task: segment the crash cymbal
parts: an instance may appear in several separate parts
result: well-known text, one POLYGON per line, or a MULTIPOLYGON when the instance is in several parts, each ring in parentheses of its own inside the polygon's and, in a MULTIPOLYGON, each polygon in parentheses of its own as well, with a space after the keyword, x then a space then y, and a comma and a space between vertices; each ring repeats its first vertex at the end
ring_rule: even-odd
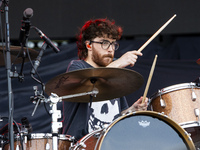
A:
MULTIPOLYGON (((94 86, 98 89, 99 93, 94 98, 93 96, 93 101, 99 101, 108 100, 124 96, 133 92, 139 89, 143 83, 143 76, 138 73, 132 70, 123 68, 124 69, 116 68, 105 68, 101 67, 103 68, 91 68, 78 70, 66 73, 59 75, 47 82, 45 91, 49 96, 52 92, 56 94, 60 97, 75 94, 83 93, 92 91, 94 86), (94 84, 90 81, 96 81, 94 84)), ((76 97, 64 99, 64 101, 77 102, 89 102, 91 96, 87 95, 85 96, 76 97)))
MULTIPOLYGON (((21 47, 19 46, 10 46, 10 52, 11 58, 11 62, 15 64, 19 64, 22 63, 22 56, 21 47)), ((0 46, 0 66, 4 66, 5 64, 4 55, 2 46, 0 46)), ((38 52, 32 49, 28 48, 29 52, 31 59, 35 59, 38 55, 38 52)), ((25 58, 25 62, 29 61, 28 56, 25 58)), ((24 46, 24 50, 28 49, 25 47, 24 46)), ((5 48, 4 49, 5 51, 5 48)))

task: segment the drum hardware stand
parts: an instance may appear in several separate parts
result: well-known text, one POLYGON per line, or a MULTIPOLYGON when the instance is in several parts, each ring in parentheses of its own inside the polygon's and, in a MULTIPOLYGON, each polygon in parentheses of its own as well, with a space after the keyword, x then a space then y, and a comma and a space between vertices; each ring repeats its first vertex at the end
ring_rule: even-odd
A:
POLYGON ((53 145, 52 149, 54 150, 58 150, 58 129, 62 127, 62 122, 58 122, 58 119, 61 118, 61 111, 59 110, 57 110, 57 103, 60 102, 61 102, 61 100, 56 94, 52 93, 51 94, 48 100, 47 101, 47 102, 50 101, 50 105, 52 108, 53 109, 49 111, 50 113, 51 115, 52 113, 52 141, 53 145))
POLYGON ((8 122, 9 127, 8 129, 9 133, 10 149, 10 150, 14 150, 14 141, 13 124, 13 113, 14 109, 13 104, 14 106, 13 97, 12 87, 11 80, 11 75, 12 77, 11 68, 11 62, 10 45, 9 23, 8 10, 9 10, 8 6, 9 0, 4 0, 2 1, 4 4, 5 21, 5 36, 6 52, 6 64, 7 76, 8 90, 8 94, 9 110, 9 124, 8 122))
POLYGON ((52 92, 50 96, 47 100, 43 95, 42 97, 38 96, 38 91, 37 87, 38 86, 34 87, 35 95, 35 97, 31 99, 37 99, 36 106, 33 113, 33 115, 37 107, 39 102, 43 102, 50 103, 50 107, 52 107, 52 110, 49 111, 50 114, 52 114, 52 136, 53 150, 58 150, 58 131, 62 126, 62 122, 58 122, 58 119, 61 118, 61 111, 59 110, 57 110, 57 103, 62 101, 62 99, 64 99, 76 97, 80 96, 91 95, 96 97, 96 96, 99 92, 97 88, 94 88, 92 91, 83 93, 75 94, 66 96, 58 97, 57 94, 53 93, 52 92))
POLYGON ((82 96, 89 95, 92 97, 96 97, 96 96, 99 92, 97 88, 93 88, 93 90, 89 92, 87 92, 75 94, 64 96, 61 97, 61 99, 66 99, 76 97, 82 96))
MULTIPOLYGON (((96 84, 97 79, 93 77, 93 78, 90 79, 90 81, 93 85, 93 91, 95 89, 98 91, 97 87, 96 89, 95 87, 95 82, 96 84)), ((96 97, 96 95, 92 94, 91 93, 90 98, 89 107, 91 108, 93 100, 93 97, 96 97)))

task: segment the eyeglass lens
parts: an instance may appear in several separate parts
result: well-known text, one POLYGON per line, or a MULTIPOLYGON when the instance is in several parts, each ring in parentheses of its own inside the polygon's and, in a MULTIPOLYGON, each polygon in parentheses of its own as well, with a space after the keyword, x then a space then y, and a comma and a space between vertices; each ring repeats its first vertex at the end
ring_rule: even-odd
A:
POLYGON ((107 49, 111 46, 109 45, 112 45, 112 49, 115 50, 117 50, 119 48, 119 44, 116 42, 112 42, 112 43, 106 40, 105 39, 102 43, 102 47, 103 49, 107 49))

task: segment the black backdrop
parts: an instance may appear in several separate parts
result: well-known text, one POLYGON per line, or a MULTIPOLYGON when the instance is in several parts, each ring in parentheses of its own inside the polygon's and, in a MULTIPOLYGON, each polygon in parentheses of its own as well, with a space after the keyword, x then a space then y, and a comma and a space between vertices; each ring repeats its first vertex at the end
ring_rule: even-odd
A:
MULTIPOLYGON (((200 76, 200 66, 196 62, 200 55, 200 37, 196 36, 192 37, 185 36, 187 37, 179 36, 181 37, 174 37, 170 44, 164 45, 156 41, 152 41, 143 51, 143 56, 139 57, 138 61, 134 67, 128 69, 132 69, 138 72, 143 76, 145 81, 142 87, 137 91, 127 96, 129 106, 143 94, 146 83, 155 54, 158 54, 158 58, 156 66, 154 73, 147 96, 149 97, 159 89, 169 86, 182 83, 188 83, 193 81, 200 76)), ((37 85, 41 91, 41 86, 30 77, 30 72, 31 68, 30 62, 26 62, 24 68, 23 72, 25 76, 25 81, 21 83, 16 79, 12 79, 12 85, 14 97, 14 119, 19 123, 22 117, 27 117, 32 125, 33 127, 33 132, 36 133, 51 132, 51 116, 48 115, 44 107, 44 103, 41 103, 37 109, 34 116, 30 116, 35 106, 35 105, 30 102, 30 96, 34 95, 33 86, 37 85)), ((38 71, 44 83, 48 82, 52 78, 60 74, 65 72, 68 64, 72 59, 77 59, 77 51, 75 43, 71 43, 65 46, 59 47, 61 51, 60 53, 55 53, 52 49, 48 48, 45 52, 44 56, 42 57, 42 61, 38 71)), ((8 96, 7 85, 6 70, 4 66, 1 66, 0 71, 0 116, 8 116, 8 96)), ((133 49, 137 49, 147 40, 123 40, 123 38, 120 42, 120 49, 116 53, 116 58, 117 58, 127 51, 133 49)), ((62 103, 58 103, 58 108, 62 111, 62 103)), ((16 65, 18 73, 22 64, 16 65)), ((0 123, 1 127, 7 123, 5 119, 4 121, 0 123)), ((47 110, 51 109, 47 103, 47 110)))
MULTIPOLYGON (((116 23, 120 25, 124 28, 124 36, 151 35, 155 32, 170 18, 175 14, 177 14, 177 16, 167 27, 161 34, 195 34, 200 33, 200 8, 199 10, 200 1, 176 0, 125 0, 100 0, 102 1, 94 0, 89 0, 85 1, 81 0, 34 0, 22 0, 18 1, 14 0, 9 0, 9 18, 11 38, 14 39, 18 39, 19 35, 19 29, 20 29, 23 11, 27 8, 33 8, 34 14, 31 20, 32 25, 36 26, 40 29, 47 35, 51 38, 56 39, 60 38, 62 39, 74 37, 77 32, 78 27, 82 26, 86 20, 93 18, 107 18, 116 20, 116 23)), ((38 38, 38 36, 33 32, 31 32, 30 38, 38 38)))

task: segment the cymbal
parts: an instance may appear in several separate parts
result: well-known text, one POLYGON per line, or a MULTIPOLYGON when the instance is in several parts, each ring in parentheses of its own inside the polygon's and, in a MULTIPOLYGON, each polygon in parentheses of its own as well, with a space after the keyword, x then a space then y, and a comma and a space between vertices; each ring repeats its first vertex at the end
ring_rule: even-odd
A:
MULTIPOLYGON (((21 50, 21 47, 19 46, 10 46, 10 50, 11 60, 12 63, 18 64, 22 63, 22 52, 20 52, 21 50), (21 53, 19 54, 19 53, 19 52, 21 53), (18 57, 18 53, 19 55, 18 57)), ((0 66, 4 66, 5 64, 4 55, 2 45, 0 48, 0 66)), ((32 49, 28 48, 29 52, 31 59, 35 59, 38 55, 38 52, 32 49)), ((29 61, 28 56, 25 58, 25 62, 28 62, 29 61)), ((25 47, 24 46, 24 50, 28 49, 25 47)))
MULTIPOLYGON (((59 75, 47 82, 45 91, 49 96, 52 92, 56 94, 60 97, 75 94, 83 93, 92 91, 94 87, 98 89, 99 93, 94 97, 93 98, 93 102, 99 101, 108 100, 121 97, 131 93, 139 89, 142 85, 144 81, 142 75, 141 75, 135 71, 129 69, 121 68, 111 68, 103 67, 101 68, 91 68, 78 70, 65 73, 59 75), (90 81, 96 81, 94 84, 90 81)), ((88 95, 84 96, 76 97, 64 99, 64 101, 75 102, 88 102, 90 101, 90 97, 91 96, 88 95)))

